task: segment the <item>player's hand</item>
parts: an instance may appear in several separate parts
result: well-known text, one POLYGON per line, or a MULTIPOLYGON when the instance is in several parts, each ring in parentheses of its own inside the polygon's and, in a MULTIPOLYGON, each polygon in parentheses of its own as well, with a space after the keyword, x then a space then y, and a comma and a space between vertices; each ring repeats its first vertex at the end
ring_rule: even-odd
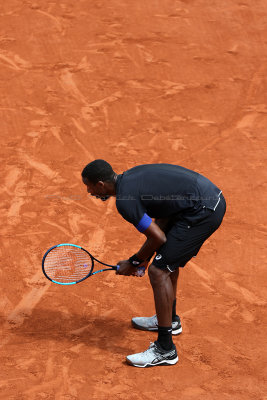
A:
POLYGON ((116 264, 120 266, 118 270, 117 268, 116 274, 128 276, 135 275, 136 271, 136 267, 135 267, 127 260, 124 260, 120 261, 116 264))

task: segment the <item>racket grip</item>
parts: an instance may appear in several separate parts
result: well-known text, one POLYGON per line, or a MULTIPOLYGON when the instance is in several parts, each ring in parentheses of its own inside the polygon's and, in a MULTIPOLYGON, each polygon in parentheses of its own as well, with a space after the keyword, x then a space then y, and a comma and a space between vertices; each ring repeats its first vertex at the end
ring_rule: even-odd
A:
MULTIPOLYGON (((146 268, 144 267, 138 267, 136 272, 135 275, 135 276, 139 277, 143 277, 145 274, 145 272, 146 268)), ((116 266, 117 270, 121 267, 119 265, 116 266)))
POLYGON ((142 277, 146 274, 145 273, 146 268, 144 267, 138 267, 135 275, 138 277, 142 277))

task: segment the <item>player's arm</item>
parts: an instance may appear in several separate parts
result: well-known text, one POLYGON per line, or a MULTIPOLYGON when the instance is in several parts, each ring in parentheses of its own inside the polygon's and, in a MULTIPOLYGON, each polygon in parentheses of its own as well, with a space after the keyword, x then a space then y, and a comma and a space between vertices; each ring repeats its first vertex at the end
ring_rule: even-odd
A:
POLYGON ((147 240, 141 248, 137 254, 138 256, 142 255, 143 248, 144 249, 148 249, 149 252, 149 244, 153 242, 152 241, 153 236, 158 236, 160 241, 161 238, 162 240, 159 246, 155 248, 152 244, 151 251, 150 255, 146 258, 145 257, 145 262, 144 264, 146 265, 155 252, 162 244, 166 242, 166 233, 169 229, 169 225, 171 220, 171 218, 156 218, 154 223, 151 223, 150 227, 144 232, 143 233, 147 236, 147 240), (157 229, 157 225, 158 227, 160 229, 157 229), (156 249, 152 250, 154 248, 156 249))
MULTIPOLYGON (((149 227, 142 232, 147 238, 145 242, 138 252, 136 253, 134 257, 137 257, 138 260, 143 261, 140 266, 144 265, 145 266, 147 265, 148 261, 154 253, 160 246, 166 242, 166 238, 165 234, 159 227, 155 222, 151 221, 149 227)), ((135 275, 136 269, 133 264, 131 264, 129 260, 124 260, 117 263, 120 267, 116 274, 127 275, 135 275)))
POLYGON ((118 210, 125 220, 133 224, 139 232, 143 233, 147 238, 146 242, 143 245, 135 255, 126 260, 119 261, 118 264, 120 267, 117 272, 118 274, 125 275, 132 275, 136 271, 135 267, 147 264, 147 261, 160 246, 167 241, 165 234, 161 228, 154 222, 150 216, 146 214, 146 211, 144 207, 141 202, 137 198, 136 202, 118 201, 116 204, 118 210))
POLYGON ((166 242, 166 236, 164 232, 157 223, 152 221, 150 225, 143 233, 146 237, 147 239, 136 255, 140 260, 146 260, 150 258, 158 248, 166 242))
POLYGON ((169 224, 171 220, 171 218, 167 217, 169 218, 157 218, 156 217, 155 222, 164 233, 168 230, 169 224))

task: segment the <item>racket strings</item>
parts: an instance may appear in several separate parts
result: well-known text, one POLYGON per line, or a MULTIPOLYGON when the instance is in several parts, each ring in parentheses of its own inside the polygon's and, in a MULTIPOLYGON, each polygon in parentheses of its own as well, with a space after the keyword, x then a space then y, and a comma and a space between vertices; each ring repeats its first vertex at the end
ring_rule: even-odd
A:
POLYGON ((53 249, 48 253, 45 259, 44 264, 44 269, 47 275, 53 280, 63 283, 68 283, 78 281, 86 277, 90 272, 93 266, 91 257, 83 250, 79 248, 72 246, 61 246, 53 249))

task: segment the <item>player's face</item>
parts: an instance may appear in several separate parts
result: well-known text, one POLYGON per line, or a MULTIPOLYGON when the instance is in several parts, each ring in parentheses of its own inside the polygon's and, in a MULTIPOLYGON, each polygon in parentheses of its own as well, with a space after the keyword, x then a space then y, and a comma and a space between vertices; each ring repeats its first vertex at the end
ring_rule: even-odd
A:
POLYGON ((82 178, 83 182, 87 187, 87 192, 92 196, 102 200, 103 201, 105 201, 111 196, 107 194, 107 191, 104 182, 100 181, 95 184, 87 180, 89 179, 85 178, 82 178))

